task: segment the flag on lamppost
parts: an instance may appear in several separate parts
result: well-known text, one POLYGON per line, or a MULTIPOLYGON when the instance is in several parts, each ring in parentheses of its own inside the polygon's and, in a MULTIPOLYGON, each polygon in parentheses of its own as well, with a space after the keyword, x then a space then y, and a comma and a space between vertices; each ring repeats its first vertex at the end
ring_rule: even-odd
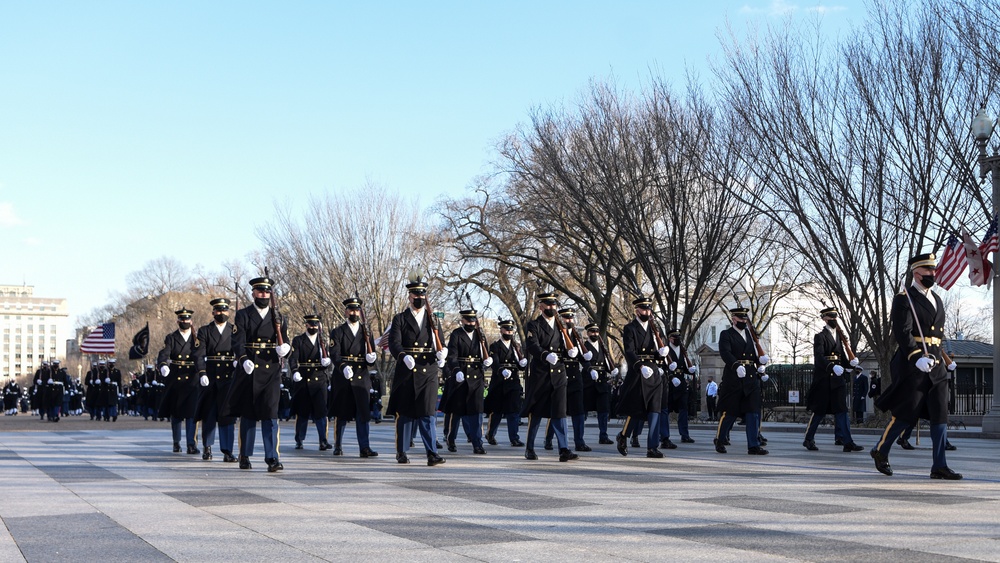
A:
POLYGON ((991 278, 992 265, 980 251, 979 245, 977 245, 968 232, 962 228, 963 242, 966 252, 966 259, 968 260, 969 268, 970 283, 975 286, 989 285, 991 278))
POLYGON ((955 234, 951 234, 948 239, 937 266, 936 278, 938 283, 943 289, 948 290, 955 284, 965 270, 968 264, 964 247, 961 244, 959 239, 955 234))
POLYGON ((129 360, 138 360, 143 358, 147 355, 149 347, 149 328, 147 323, 145 327, 135 334, 132 340, 132 345, 129 351, 129 360))
POLYGON ((980 247, 980 252, 985 259, 991 253, 995 253, 1000 251, 1000 239, 998 239, 997 221, 996 217, 994 217, 985 235, 984 241, 980 247))

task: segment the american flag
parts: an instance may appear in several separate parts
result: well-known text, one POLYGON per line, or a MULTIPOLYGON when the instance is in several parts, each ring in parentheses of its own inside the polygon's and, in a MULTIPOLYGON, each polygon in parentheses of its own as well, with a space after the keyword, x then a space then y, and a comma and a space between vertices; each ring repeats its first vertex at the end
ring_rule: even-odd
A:
POLYGON ((958 237, 953 233, 948 239, 940 260, 937 266, 936 277, 939 284, 943 289, 948 290, 955 284, 967 267, 968 263, 965 251, 958 237))
POLYGON ((998 240, 997 221, 996 217, 994 217, 985 235, 984 241, 980 246, 980 252, 983 257, 987 257, 991 253, 995 253, 1000 251, 1000 240, 998 240))
POLYGON ((112 322, 99 325, 91 331, 91 332, 83 341, 80 348, 81 352, 92 354, 114 354, 115 350, 115 323, 112 322))

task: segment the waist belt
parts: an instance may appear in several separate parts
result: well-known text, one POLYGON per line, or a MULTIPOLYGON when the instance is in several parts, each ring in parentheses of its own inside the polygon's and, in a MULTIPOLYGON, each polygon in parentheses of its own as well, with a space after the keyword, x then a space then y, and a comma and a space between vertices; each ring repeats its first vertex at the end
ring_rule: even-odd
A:
POLYGON ((365 361, 364 357, 360 356, 342 356, 342 361, 346 363, 364 363, 365 361))
POLYGON ((408 354, 428 354, 433 353, 437 351, 432 348, 428 347, 418 347, 416 348, 404 348, 403 351, 408 354))
POLYGON ((245 345, 246 348, 260 350, 273 350, 276 344, 277 343, 271 342, 265 342, 263 343, 249 343, 245 345))
POLYGON ((195 362, 183 361, 171 360, 170 363, 172 366, 181 367, 195 367, 195 362))
POLYGON ((222 355, 210 356, 206 357, 206 361, 218 361, 216 362, 232 361, 236 357, 231 353, 227 355, 222 355))
POLYGON ((839 360, 839 355, 833 354, 835 355, 829 355, 825 356, 825 359, 830 360, 839 360))
POLYGON ((650 360, 654 361, 658 360, 661 356, 655 355, 640 354, 636 356, 641 360, 650 360))
POLYGON ((460 358, 457 360, 461 363, 471 364, 476 363, 480 363, 485 360, 481 359, 483 358, 475 357, 463 357, 465 358, 460 358))
POLYGON ((498 364, 498 367, 503 368, 509 368, 507 369, 513 368, 518 369, 520 368, 519 363, 514 362, 516 363, 502 363, 498 364))
POLYGON ((321 363, 319 362, 300 362, 302 363, 298 363, 299 367, 310 368, 321 368, 323 367, 321 363))
POLYGON ((750 366, 756 365, 756 362, 753 360, 739 360, 735 362, 735 365, 739 365, 750 366))
POLYGON ((925 343, 931 346, 940 346, 942 342, 942 339, 938 337, 923 337, 917 336, 913 338, 917 342, 925 343))

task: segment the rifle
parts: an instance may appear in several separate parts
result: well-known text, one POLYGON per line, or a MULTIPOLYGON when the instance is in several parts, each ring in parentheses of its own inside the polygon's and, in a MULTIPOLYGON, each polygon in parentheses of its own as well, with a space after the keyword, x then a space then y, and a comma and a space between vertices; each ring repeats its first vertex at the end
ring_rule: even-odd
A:
POLYGON ((319 319, 319 328, 318 333, 317 343, 320 348, 320 358, 324 359, 328 357, 328 352, 326 348, 323 344, 323 324, 321 318, 318 314, 317 309, 315 302, 313 304, 313 312, 315 316, 319 319))
POLYGON ((752 322, 748 318, 747 326, 750 332, 751 337, 754 342, 756 350, 758 357, 767 355, 762 346, 760 342, 759 338, 755 329, 752 322))
MULTIPOLYGON (((270 304, 272 311, 272 323, 276 336, 276 343, 280 346, 284 344, 283 338, 281 332, 281 327, 280 314, 278 308, 276 296, 273 284, 270 299, 270 304)), ((267 266, 264 269, 265 277, 270 278, 267 266)))
POLYGON ((570 350, 575 348, 573 341, 562 322, 559 314, 557 313, 554 317, 555 323, 562 335, 567 352, 570 350))
MULTIPOLYGON (((490 356, 484 333, 482 330, 481 323, 477 317, 475 328, 475 333, 479 340, 481 356, 483 360, 484 360, 490 356)), ((474 311, 472 304, 471 298, 466 291, 465 296, 469 309, 474 311)))
POLYGON ((427 312, 431 317, 430 321, 432 330, 432 339, 434 342, 435 350, 440 351, 444 348, 441 336, 442 329, 440 324, 440 320, 435 316, 428 297, 425 294, 425 305, 427 309, 427 312))
POLYGON ((844 348, 847 357, 849 361, 853 362, 856 358, 856 356, 852 350, 849 342, 845 334, 842 330, 838 320, 836 330, 838 338, 841 342, 844 348))

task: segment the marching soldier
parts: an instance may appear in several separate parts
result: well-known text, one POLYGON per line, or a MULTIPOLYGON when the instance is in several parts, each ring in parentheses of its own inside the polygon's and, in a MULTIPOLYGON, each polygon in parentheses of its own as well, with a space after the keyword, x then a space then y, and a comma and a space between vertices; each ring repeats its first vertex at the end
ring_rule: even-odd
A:
POLYGON ((449 451, 454 451, 457 428, 456 420, 460 420, 463 428, 472 441, 474 454, 486 454, 483 444, 482 427, 482 415, 484 411, 485 369, 493 365, 493 358, 489 355, 486 343, 480 339, 481 331, 477 330, 478 319, 476 309, 460 310, 461 326, 450 334, 448 345, 449 355, 447 361, 453 384, 448 400, 448 409, 453 416, 451 432, 446 436, 449 451))
POLYGON ((313 421, 317 430, 320 452, 333 448, 327 438, 328 425, 327 412, 327 389, 329 385, 329 377, 326 369, 331 365, 331 359, 324 353, 322 340, 319 334, 321 318, 317 315, 309 314, 303 318, 306 324, 306 333, 297 336, 293 339, 291 352, 288 356, 293 385, 292 402, 296 416, 295 435, 296 449, 302 449, 309 421, 313 421))
POLYGON ((22 395, 22 391, 13 378, 9 378, 3 390, 3 397, 5 415, 17 415, 18 404, 22 395))
POLYGON ((43 361, 39 369, 35 371, 32 390, 34 403, 33 407, 38 413, 42 421, 46 420, 48 413, 48 383, 51 373, 48 361, 43 361))
POLYGON ((518 431, 520 420, 522 386, 519 372, 527 366, 527 358, 523 356, 519 346, 513 339, 514 320, 500 320, 498 324, 502 336, 489 347, 490 355, 493 360, 491 377, 486 398, 484 402, 484 411, 490 413, 487 434, 487 442, 492 445, 497 445, 495 436, 502 418, 506 417, 507 422, 508 438, 512 447, 525 446, 519 437, 518 431))
POLYGON ((374 382, 371 377, 370 370, 377 358, 374 341, 361 322, 361 308, 363 304, 359 298, 352 297, 342 301, 345 311, 346 322, 332 330, 330 334, 329 353, 330 359, 336 367, 332 378, 334 389, 335 432, 334 455, 342 455, 342 441, 348 420, 354 420, 360 455, 363 458, 375 457, 379 454, 370 447, 370 427, 371 411, 370 404, 374 382))
POLYGON ((814 370, 813 381, 807 397, 807 406, 813 413, 808 424, 803 445, 807 450, 814 451, 819 449, 815 443, 815 434, 823 418, 828 414, 832 414, 842 442, 844 452, 862 451, 862 447, 854 443, 850 431, 850 424, 847 409, 847 384, 844 375, 852 370, 858 370, 859 360, 855 358, 849 360, 838 334, 838 310, 834 307, 828 307, 819 311, 826 327, 814 336, 814 370))
POLYGON ((623 346, 628 367, 618 412, 627 416, 625 426, 616 439, 618 452, 623 456, 627 455, 627 437, 636 435, 643 422, 648 422, 649 430, 647 438, 647 458, 662 458, 663 454, 659 449, 659 437, 660 429, 659 420, 663 397, 662 369, 660 365, 668 352, 668 346, 658 346, 657 338, 658 329, 652 316, 652 299, 641 296, 633 300, 636 317, 623 328, 623 346))
POLYGON ((256 422, 260 421, 265 460, 270 473, 284 469, 278 454, 279 425, 278 420, 278 405, 282 387, 282 359, 289 354, 291 347, 287 340, 287 326, 278 311, 271 306, 273 282, 268 276, 251 279, 253 303, 236 312, 233 350, 238 363, 231 389, 221 416, 239 416, 240 453, 239 464, 240 469, 252 469, 250 458, 253 454, 256 435, 256 422))
MULTIPOLYGON (((573 430, 575 451, 582 452, 593 451, 585 442, 584 432, 587 414, 584 398, 584 373, 588 381, 593 382, 590 378, 590 363, 593 353, 583 347, 575 328, 575 309, 567 307, 557 310, 560 318, 575 347, 579 352, 575 358, 564 358, 567 377, 567 411, 573 430)), ((545 450, 551 450, 553 431, 550 418, 546 431, 544 446, 545 450)))
POLYGON ((90 416, 90 420, 94 420, 98 415, 98 397, 99 385, 97 379, 99 375, 97 361, 91 361, 91 367, 87 372, 85 376, 86 389, 85 392, 85 407, 90 416))
POLYGON ((104 421, 109 421, 116 422, 119 410, 119 401, 122 382, 122 376, 121 371, 117 368, 115 356, 108 359, 107 372, 104 379, 104 385, 103 389, 106 395, 106 405, 104 413, 104 421))
POLYGON ((678 413, 677 422, 678 432, 681 437, 682 443, 695 443, 689 434, 688 421, 689 387, 696 371, 695 365, 688 366, 686 352, 683 348, 679 329, 673 328, 667 332, 668 346, 669 350, 665 361, 668 363, 664 378, 664 388, 666 392, 663 397, 663 403, 660 415, 660 448, 673 449, 677 447, 670 439, 670 413, 674 412, 678 413))
POLYGON ((568 448, 566 420, 567 412, 567 376, 565 359, 575 359, 579 352, 577 348, 568 346, 569 337, 556 318, 557 312, 557 301, 555 293, 541 293, 536 297, 541 314, 537 318, 527 323, 525 349, 531 358, 530 376, 528 380, 523 412, 529 419, 525 455, 527 460, 537 460, 534 446, 541 418, 548 418, 559 447, 559 462, 566 462, 575 459, 579 456, 568 448))
POLYGON ((197 447, 195 418, 199 394, 199 378, 195 377, 196 373, 196 352, 199 347, 198 339, 191 327, 193 311, 185 308, 176 311, 178 330, 168 334, 164 339, 164 346, 158 354, 157 363, 161 374, 167 381, 163 399, 158 413, 161 418, 169 417, 171 426, 174 452, 180 452, 181 424, 184 422, 187 448, 187 454, 195 455, 201 453, 197 447))
POLYGON ((606 344, 601 341, 598 323, 590 323, 586 327, 588 340, 583 345, 592 355, 590 362, 590 373, 584 377, 584 399, 586 411, 595 411, 597 414, 600 444, 614 444, 607 432, 611 406, 612 382, 618 376, 619 370, 610 359, 610 351, 606 344))
POLYGON ((744 417, 749 455, 767 455, 768 451, 761 447, 759 440, 760 414, 762 404, 761 383, 768 379, 764 366, 768 360, 767 356, 758 357, 754 342, 748 329, 749 309, 742 307, 730 308, 732 326, 720 333, 719 344, 720 356, 724 363, 722 382, 719 388, 719 411, 722 413, 714 442, 717 453, 726 453, 725 444, 728 440, 730 431, 737 418, 744 417))
POLYGON ((396 416, 396 458, 398 463, 409 463, 407 453, 415 424, 420 433, 427 456, 427 465, 432 466, 446 462, 438 453, 435 432, 435 423, 439 369, 447 359, 448 350, 445 346, 438 350, 433 322, 426 307, 426 283, 417 279, 407 284, 409 307, 394 317, 390 326, 389 349, 396 361, 395 371, 389 400, 388 411, 396 416))
POLYGON ((62 413, 63 401, 69 382, 69 377, 67 373, 64 369, 60 369, 60 360, 53 360, 50 366, 49 373, 49 378, 46 383, 47 416, 49 421, 58 422, 62 413))
POLYGON ((203 446, 202 460, 213 460, 212 448, 217 430, 219 437, 219 447, 224 456, 222 461, 231 463, 237 461, 233 453, 235 438, 235 417, 219 417, 232 382, 234 355, 232 341, 235 324, 228 322, 230 305, 229 300, 225 298, 217 298, 210 301, 212 308, 213 321, 199 328, 197 335, 198 348, 195 352, 201 390, 201 394, 195 419, 201 421, 203 446))
POLYGON ((945 366, 941 346, 945 323, 944 303, 931 289, 935 283, 936 259, 934 254, 920 254, 908 260, 913 279, 912 284, 894 297, 890 314, 892 335, 898 347, 890 363, 892 382, 875 404, 879 409, 891 412, 892 417, 877 445, 870 452, 877 470, 886 475, 893 475, 887 456, 893 443, 903 431, 916 425, 920 418, 929 419, 933 448, 933 462, 930 474, 931 479, 960 480, 963 476, 948 467, 946 459, 948 404, 948 371, 955 371, 954 362, 945 366))

